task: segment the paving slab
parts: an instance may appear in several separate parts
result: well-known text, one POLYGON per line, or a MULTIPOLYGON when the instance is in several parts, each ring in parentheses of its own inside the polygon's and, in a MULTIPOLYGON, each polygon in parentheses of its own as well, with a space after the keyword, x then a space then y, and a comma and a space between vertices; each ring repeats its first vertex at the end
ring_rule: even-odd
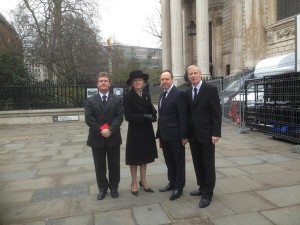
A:
POLYGON ((205 218, 200 218, 202 219, 197 218, 199 219, 195 219, 187 221, 177 222, 171 224, 176 225, 212 225, 214 224, 210 222, 209 219, 205 218))
POLYGON ((45 220, 49 218, 57 218, 65 216, 71 216, 71 208, 72 210, 71 203, 72 203, 71 199, 65 199, 63 200, 59 199, 57 200, 37 202, 31 202, 8 206, 8 207, 1 211, 0 218, 0 224, 8 224, 26 222, 32 221, 45 220))
POLYGON ((300 184, 300 172, 288 171, 279 171, 279 172, 264 174, 266 173, 260 174, 249 175, 249 177, 255 181, 271 187, 275 187, 288 186, 293 185, 300 184))
POLYGON ((15 203, 27 202, 31 201, 34 191, 20 191, 16 192, 4 192, 0 194, 0 199, 1 199, 0 203, 3 204, 7 205, 15 203))
POLYGON ((280 207, 290 206, 297 205, 297 204, 300 205, 300 185, 293 185, 295 186, 283 187, 277 188, 259 191, 256 192, 256 193, 264 198, 280 207))
POLYGON ((216 170, 222 174, 228 177, 229 176, 241 176, 250 174, 236 167, 226 167, 224 168, 217 168, 216 170))
POLYGON ((257 190, 265 188, 266 186, 263 184, 251 179, 247 176, 237 176, 235 177, 231 177, 220 179, 217 182, 220 187, 222 187, 225 193, 232 193, 248 191, 257 190))
POLYGON ((92 164, 94 163, 93 158, 89 157, 85 157, 87 158, 80 158, 72 159, 68 160, 67 164, 68 166, 73 165, 79 165, 92 164))
POLYGON ((262 154, 261 153, 261 151, 255 150, 253 148, 252 146, 252 148, 240 150, 241 149, 235 150, 223 150, 218 153, 222 154, 223 156, 230 157, 247 156, 262 154))
POLYGON ((53 219, 49 219, 45 221, 45 225, 94 225, 94 221, 93 214, 87 214, 80 216, 68 217, 53 219))
POLYGON ((171 222, 170 220, 163 209, 161 207, 159 204, 154 204, 150 205, 146 205, 137 207, 133 207, 133 213, 137 224, 142 225, 159 225, 168 224, 171 222))
POLYGON ((32 200, 33 201, 39 201, 55 199, 63 198, 68 197, 74 197, 84 195, 88 195, 89 193, 89 185, 86 183, 82 183, 84 184, 77 184, 68 186, 54 187, 41 189, 37 189, 34 194, 32 200))
POLYGON ((254 193, 250 192, 243 192, 241 193, 228 194, 222 195, 218 195, 217 198, 226 205, 233 211, 237 214, 243 214, 243 213, 259 211, 276 208, 277 206, 268 201, 260 196, 254 193))
POLYGON ((282 156, 279 154, 264 154, 260 155, 256 155, 255 157, 263 160, 269 162, 276 162, 289 161, 294 159, 288 157, 282 156))
POLYGON ((189 220, 199 218, 205 218, 211 216, 221 216, 234 214, 235 213, 231 210, 223 203, 219 200, 215 198, 214 197, 209 207, 202 209, 199 208, 199 198, 195 197, 196 198, 183 198, 179 200, 171 201, 163 201, 161 204, 163 208, 172 222, 177 222, 181 220, 189 220))
POLYGON ((283 162, 273 163, 276 165, 282 168, 295 171, 295 172, 300 171, 300 160, 294 160, 292 161, 283 162))
POLYGON ((219 158, 215 160, 215 164, 216 168, 221 167, 232 167, 237 165, 233 163, 226 159, 222 158, 219 158))
POLYGON ((232 157, 228 158, 228 160, 238 165, 246 165, 259 164, 264 162, 264 161, 260 159, 255 157, 256 156, 242 156, 238 157, 232 157))
POLYGON ((20 181, 6 182, 2 190, 4 192, 18 191, 29 190, 34 190, 40 188, 44 188, 54 186, 53 178, 51 177, 41 177, 43 178, 32 179, 22 180, 20 181))
POLYGON ((13 181, 24 180, 34 178, 34 177, 37 172, 37 170, 23 170, 21 171, 14 171, 4 172, 0 172, 0 182, 13 181))
POLYGON ((225 216, 226 217, 213 218, 209 219, 213 222, 214 225, 258 225, 275 225, 263 216, 256 212, 251 212, 253 213, 248 213, 235 215, 225 216))
POLYGON ((111 225, 109 224, 116 225, 136 225, 136 222, 133 216, 132 209, 121 209, 123 210, 119 210, 111 211, 107 212, 95 213, 95 225, 111 225))
POLYGON ((260 164, 250 165, 240 166, 239 168, 244 171, 245 171, 249 174, 258 174, 271 173, 275 173, 281 171, 285 171, 285 169, 281 167, 274 164, 267 163, 264 163, 260 164))
MULTIPOLYGON (((119 187, 120 197, 116 199, 112 198, 109 191, 105 199, 101 201, 97 200, 98 191, 91 149, 85 144, 88 132, 87 126, 82 122, 67 122, 63 123, 24 125, 17 130, 12 126, 0 126, 0 225, 47 225, 86 224, 90 225, 103 224, 137 224, 150 221, 155 224, 153 219, 169 218, 166 224, 189 225, 195 224, 210 225, 244 224, 279 225, 282 221, 276 217, 277 213, 284 218, 284 223, 291 224, 298 219, 299 210, 300 162, 300 154, 292 153, 293 144, 276 140, 255 131, 248 134, 239 135, 235 126, 223 123, 223 136, 216 146, 216 172, 217 180, 212 203, 208 208, 202 209, 198 207, 200 197, 191 197, 189 192, 198 188, 194 171, 189 145, 186 145, 186 184, 181 197, 174 201, 169 201, 170 192, 162 193, 157 190, 168 183, 166 167, 161 149, 158 149, 158 158, 152 163, 147 166, 147 182, 155 192, 150 194, 139 189, 139 197, 133 196, 130 191, 131 180, 130 169, 125 163, 125 151, 128 122, 124 121, 121 131, 123 140, 121 147, 121 181, 119 187), (73 192, 71 187, 85 183, 84 194, 79 187, 73 192), (285 199, 284 193, 289 193, 285 199)), ((154 123, 154 131, 158 124, 154 123)))
POLYGON ((263 215, 275 224, 278 225, 299 225, 300 219, 300 205, 295 206, 287 207, 272 210, 266 211, 261 212, 262 216, 263 215))

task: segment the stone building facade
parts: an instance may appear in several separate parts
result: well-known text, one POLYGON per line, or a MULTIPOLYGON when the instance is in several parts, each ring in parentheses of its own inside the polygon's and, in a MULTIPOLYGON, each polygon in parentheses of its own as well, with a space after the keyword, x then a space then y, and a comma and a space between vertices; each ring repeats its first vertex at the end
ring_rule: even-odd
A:
POLYGON ((211 77, 209 76, 218 77, 226 75, 235 74, 246 68, 254 68, 259 61, 265 58, 281 55, 295 51, 295 15, 300 14, 300 0, 161 0, 162 40, 162 57, 163 69, 169 69, 173 70, 177 85, 183 82, 183 75, 187 66, 191 64, 196 64, 200 66, 204 76, 211 77), (186 28, 191 25, 192 20, 196 26, 196 33, 189 35, 186 28))
POLYGON ((21 41, 17 33, 14 28, 10 25, 3 15, 0 12, 0 54, 9 53, 22 57, 23 53, 23 49, 21 41))

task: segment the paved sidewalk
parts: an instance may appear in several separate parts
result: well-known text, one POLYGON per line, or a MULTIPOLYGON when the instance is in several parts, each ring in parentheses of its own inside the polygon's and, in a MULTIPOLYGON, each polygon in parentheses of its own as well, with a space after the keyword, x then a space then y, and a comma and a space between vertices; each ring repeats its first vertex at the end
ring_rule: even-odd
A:
POLYGON ((292 153, 292 149, 295 144, 276 140, 260 132, 252 132, 248 134, 238 134, 237 128, 229 124, 223 124, 223 138, 218 142, 216 156, 217 180, 214 198, 210 206, 204 209, 198 208, 199 197, 190 197, 189 192, 197 187, 189 148, 186 149, 186 172, 187 180, 183 195, 180 199, 173 201, 168 200, 169 193, 160 193, 158 190, 161 185, 167 184, 166 168, 161 150, 159 150, 159 158, 153 163, 148 165, 148 183, 156 193, 146 193, 140 189, 138 198, 130 194, 130 172, 124 161, 127 124, 124 120, 122 127, 123 143, 121 147, 121 167, 120 198, 114 199, 108 194, 104 200, 98 201, 96 197, 98 193, 91 150, 86 146, 87 128, 84 122, 62 122, 47 124, 8 126, 0 126, 0 224, 37 225, 149 225, 167 224, 188 225, 194 224, 213 225, 300 225, 300 154, 292 153))

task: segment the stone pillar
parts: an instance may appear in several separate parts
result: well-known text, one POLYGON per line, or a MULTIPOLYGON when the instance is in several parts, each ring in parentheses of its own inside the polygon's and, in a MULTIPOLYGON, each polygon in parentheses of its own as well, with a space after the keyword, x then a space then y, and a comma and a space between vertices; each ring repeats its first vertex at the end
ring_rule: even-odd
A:
POLYGON ((161 19, 162 25, 161 23, 162 39, 162 68, 163 70, 167 69, 172 70, 172 66, 171 49, 171 34, 170 5, 170 0, 164 0, 162 1, 161 2, 161 19))
POLYGON ((172 60, 172 70, 174 77, 174 84, 178 86, 184 82, 183 75, 184 77, 183 62, 183 50, 182 23, 182 16, 181 11, 182 13, 181 4, 181 0, 171 0, 170 4, 171 8, 171 38, 172 60))
POLYGON ((192 16, 192 5, 189 3, 184 3, 183 6, 183 32, 183 56, 183 68, 186 69, 189 65, 193 64, 193 37, 195 36, 188 36, 186 28, 188 27, 193 19, 192 16))
POLYGON ((223 66, 222 49, 222 28, 223 18, 219 16, 217 16, 214 21, 213 26, 213 32, 212 36, 213 42, 213 60, 214 72, 215 76, 219 77, 225 74, 226 73, 222 71, 223 66))
POLYGON ((204 77, 210 77, 209 68, 209 25, 208 10, 209 12, 208 4, 208 0, 196 0, 196 28, 197 42, 196 40, 197 48, 197 64, 201 69, 202 73, 204 77))
POLYGON ((268 0, 268 14, 267 12, 268 18, 266 22, 266 25, 269 25, 275 23, 277 20, 277 0, 268 0))
POLYGON ((250 68, 254 68, 257 62, 266 57, 266 51, 265 47, 266 45, 266 41, 264 24, 263 2, 258 0, 245 1, 245 67, 250 68), (261 46, 258 48, 255 46, 261 46))
POLYGON ((242 12, 243 12, 242 3, 244 1, 238 0, 232 0, 232 38, 231 57, 231 61, 230 59, 231 65, 231 74, 235 74, 239 72, 243 69, 243 63, 242 65, 243 60, 242 49, 243 45, 243 41, 242 36, 243 36, 242 23, 243 19, 242 12))

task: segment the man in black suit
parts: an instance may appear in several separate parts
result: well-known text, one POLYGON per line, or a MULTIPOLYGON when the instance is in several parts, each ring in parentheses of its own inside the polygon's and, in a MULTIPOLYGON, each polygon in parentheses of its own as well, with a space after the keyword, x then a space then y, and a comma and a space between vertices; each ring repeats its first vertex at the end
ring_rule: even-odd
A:
POLYGON ((108 188, 110 189, 111 197, 116 198, 119 196, 118 187, 120 180, 120 146, 122 142, 120 131, 120 127, 123 121, 123 115, 122 102, 120 97, 110 94, 109 90, 111 83, 108 73, 101 71, 97 77, 97 85, 99 93, 87 99, 85 107, 85 121, 89 128, 89 133, 87 143, 92 149, 93 157, 95 166, 96 178, 99 191, 98 200, 101 200, 105 198, 108 188), (108 168, 108 180, 106 176, 106 158, 107 156, 108 168))
POLYGON ((156 137, 159 138, 160 145, 163 151, 164 156, 168 171, 168 176, 169 184, 159 189, 160 192, 165 192, 170 190, 174 190, 169 199, 174 200, 180 197, 182 194, 183 189, 185 185, 185 145, 188 141, 187 139, 188 135, 187 130, 188 123, 187 116, 187 110, 185 94, 173 85, 173 76, 172 71, 166 70, 161 72, 160 76, 161 84, 164 90, 163 94, 160 96, 158 108, 159 115, 158 122, 158 127, 156 137))
POLYGON ((196 190, 189 193, 193 196, 198 196, 203 195, 199 203, 199 207, 202 208, 207 207, 210 203, 212 198, 216 180, 215 169, 215 145, 221 136, 221 124, 222 118, 220 102, 217 88, 203 81, 202 80, 202 74, 200 69, 197 65, 192 65, 187 68, 187 77, 191 84, 191 88, 186 91, 187 102, 189 111, 189 142, 191 150, 195 172, 196 173, 197 183, 200 187, 196 190))

